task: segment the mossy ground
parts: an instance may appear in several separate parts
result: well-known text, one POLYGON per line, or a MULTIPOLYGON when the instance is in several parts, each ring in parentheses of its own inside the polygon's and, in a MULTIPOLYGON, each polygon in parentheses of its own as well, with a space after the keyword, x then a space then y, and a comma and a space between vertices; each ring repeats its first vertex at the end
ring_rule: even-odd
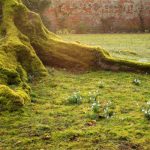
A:
POLYGON ((38 15, 30 11, 22 4, 20 0, 4 0, 2 3, 3 14, 2 12, 2 21, 0 24, 0 85, 0 102, 4 107, 9 106, 4 110, 9 110, 10 107, 23 106, 26 101, 29 101, 30 92, 30 88, 27 84, 29 80, 32 81, 31 87, 33 91, 32 96, 32 102, 16 112, 0 112, 0 149, 9 150, 16 149, 20 150, 54 149, 120 149, 124 148, 127 149, 149 149, 149 121, 147 121, 141 111, 141 107, 149 98, 149 75, 139 75, 131 73, 115 73, 103 71, 85 73, 81 75, 75 75, 61 71, 50 70, 50 75, 48 76, 46 69, 44 65, 54 66, 54 67, 78 70, 85 71, 93 69, 98 70, 104 69, 116 71, 122 70, 131 71, 140 71, 144 73, 149 72, 150 64, 146 63, 144 64, 126 60, 112 58, 105 50, 98 48, 76 43, 71 43, 65 42, 46 29, 42 23, 38 15), (98 90, 98 81, 103 81, 105 85, 104 89, 99 89, 100 94, 99 101, 104 101, 111 100, 115 105, 114 112, 116 113, 112 119, 99 119, 94 126, 87 125, 91 120, 91 103, 88 102, 88 93, 92 90, 98 90), (84 98, 82 105, 68 105, 66 99, 75 91, 80 91, 84 98), (134 86, 132 82, 136 77, 143 82, 138 86, 134 86), (38 81, 33 81, 34 78, 45 76, 44 80, 38 81))
MULTIPOLYGON (((30 91, 27 85, 27 82, 30 76, 42 77, 47 75, 45 65, 57 68, 65 68, 68 70, 75 72, 82 72, 90 70, 108 70, 117 71, 121 70, 125 71, 149 73, 150 71, 150 65, 148 62, 144 63, 132 61, 125 60, 112 57, 107 51, 99 47, 95 46, 89 46, 84 44, 80 44, 76 42, 66 42, 64 41, 53 33, 49 32, 43 24, 41 19, 39 15, 27 9, 21 0, 5 0, 0 2, 1 3, 0 14, 0 53, 0 84, 10 87, 9 91, 14 90, 14 91, 9 94, 17 94, 20 101, 19 106, 24 106, 24 102, 29 101, 30 97, 30 91), (13 88, 12 90, 11 85, 18 87, 17 93, 13 88)), ((3 95, 7 92, 0 90, 3 92, 0 92, 0 111, 4 104, 6 109, 12 108, 16 106, 11 106, 12 102, 8 103, 5 95, 3 95)), ((127 50, 125 53, 129 52, 127 50)), ((11 96, 14 97, 14 95, 11 96)))
POLYGON ((89 72, 82 74, 72 74, 65 71, 60 71, 53 69, 48 69, 50 74, 48 77, 40 81, 33 81, 31 85, 33 91, 32 94, 32 103, 23 108, 22 111, 10 113, 5 112, 1 112, 0 135, 0 148, 6 150, 18 149, 19 150, 38 150, 42 149, 47 150, 64 150, 68 149, 93 150, 99 149, 106 150, 128 150, 132 149, 143 150, 141 149, 150 150, 150 122, 146 119, 141 111, 142 106, 150 99, 150 80, 149 75, 145 75, 121 72, 115 73, 108 71, 89 72), (92 120, 90 116, 92 112, 91 109, 91 104, 89 101, 89 92, 98 90, 100 94, 98 101, 102 102, 111 100, 115 106, 114 109, 115 114, 113 118, 109 119, 100 119, 95 122, 97 123, 89 127, 88 123, 92 120), (74 91, 80 91, 83 98, 82 104, 78 105, 70 105, 67 103, 67 99, 74 91), (133 84, 133 79, 139 79, 141 82, 140 86, 133 84), (104 84, 104 88, 99 88, 99 84, 100 80, 104 84))

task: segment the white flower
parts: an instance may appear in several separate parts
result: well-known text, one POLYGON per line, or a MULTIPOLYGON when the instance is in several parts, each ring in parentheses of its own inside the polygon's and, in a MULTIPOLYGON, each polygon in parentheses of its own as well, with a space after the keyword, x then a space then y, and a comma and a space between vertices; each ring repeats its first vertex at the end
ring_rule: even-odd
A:
POLYGON ((150 101, 146 103, 148 104, 149 105, 150 105, 150 101))

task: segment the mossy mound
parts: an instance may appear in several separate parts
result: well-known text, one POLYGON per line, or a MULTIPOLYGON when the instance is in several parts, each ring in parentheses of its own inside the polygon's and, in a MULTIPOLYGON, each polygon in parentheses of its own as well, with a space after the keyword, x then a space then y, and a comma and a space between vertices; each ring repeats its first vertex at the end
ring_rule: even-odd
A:
POLYGON ((22 34, 17 28, 14 23, 14 18, 17 5, 19 5, 19 2, 10 0, 6 0, 1 2, 2 10, 2 19, 0 23, 0 33, 1 37, 0 42, 0 103, 1 105, 0 110, 7 109, 13 109, 15 110, 20 107, 23 106, 26 101, 29 101, 30 89, 27 84, 28 80, 28 76, 31 75, 37 76, 39 77, 45 75, 47 72, 45 68, 39 58, 38 58, 27 37, 22 34))
POLYGON ((19 89, 15 91, 10 89, 9 87, 4 85, 0 85, 0 109, 3 110, 9 110, 11 111, 16 110, 21 107, 25 104, 27 100, 29 101, 30 99, 27 93, 20 89, 19 91, 19 89))
POLYGON ((30 90, 27 84, 29 76, 39 77, 44 76, 48 73, 47 72, 44 66, 45 65, 61 68, 65 68, 72 71, 84 71, 89 70, 104 69, 118 71, 118 70, 150 72, 150 64, 145 64, 122 60, 115 59, 110 56, 108 52, 100 48, 96 47, 92 47, 76 43, 70 43, 64 42, 61 38, 54 34, 48 31, 43 24, 38 14, 30 11, 22 4, 21 0, 1 0, 0 16, 0 82, 1 86, 0 91, 0 103, 10 107, 14 107, 18 108, 18 100, 21 107, 25 102, 29 100, 30 90), (14 102, 15 97, 17 99, 17 103, 14 102), (9 101, 9 103, 6 102, 9 101))

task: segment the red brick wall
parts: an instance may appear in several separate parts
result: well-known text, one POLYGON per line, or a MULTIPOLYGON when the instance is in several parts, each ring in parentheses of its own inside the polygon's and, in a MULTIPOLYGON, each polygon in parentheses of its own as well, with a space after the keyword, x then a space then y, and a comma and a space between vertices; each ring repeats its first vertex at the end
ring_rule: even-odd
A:
POLYGON ((149 30, 150 28, 150 0, 50 0, 52 1, 52 5, 46 10, 45 9, 44 15, 51 23, 49 26, 51 30, 55 31, 66 28, 71 30, 75 30, 78 33, 95 32, 115 32, 122 31, 120 32, 126 31, 130 32, 131 31, 149 30))

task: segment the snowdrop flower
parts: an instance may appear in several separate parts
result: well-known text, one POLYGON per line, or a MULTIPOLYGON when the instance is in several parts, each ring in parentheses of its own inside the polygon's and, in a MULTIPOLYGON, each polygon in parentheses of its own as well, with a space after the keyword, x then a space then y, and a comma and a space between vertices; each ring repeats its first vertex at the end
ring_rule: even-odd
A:
POLYGON ((147 104, 150 105, 150 101, 148 101, 147 104))

